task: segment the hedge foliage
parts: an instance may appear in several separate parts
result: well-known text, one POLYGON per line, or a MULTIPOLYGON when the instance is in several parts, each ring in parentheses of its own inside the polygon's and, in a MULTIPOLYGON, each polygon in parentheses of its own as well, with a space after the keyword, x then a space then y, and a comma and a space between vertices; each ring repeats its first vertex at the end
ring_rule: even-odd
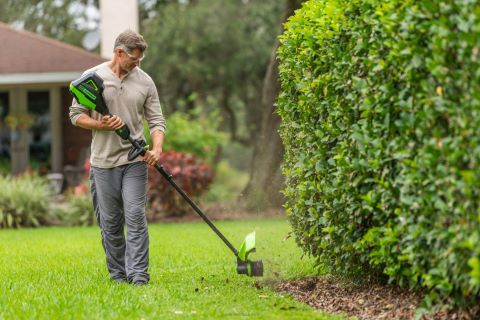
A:
POLYGON ((279 52, 282 91, 278 99, 278 112, 282 118, 281 135, 286 148, 284 171, 287 181, 285 192, 287 199, 286 207, 299 244, 308 252, 318 257, 319 262, 342 274, 383 274, 396 284, 427 289, 430 298, 465 305, 479 300, 480 288, 480 2, 468 0, 317 0, 306 2, 287 23, 279 52))

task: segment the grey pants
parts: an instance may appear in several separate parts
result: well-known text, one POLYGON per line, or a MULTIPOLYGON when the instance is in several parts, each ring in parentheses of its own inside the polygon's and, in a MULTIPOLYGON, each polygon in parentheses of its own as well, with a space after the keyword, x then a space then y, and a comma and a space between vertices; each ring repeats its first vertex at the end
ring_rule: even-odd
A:
POLYGON ((147 174, 147 165, 144 161, 134 163, 108 169, 91 167, 90 174, 91 190, 96 217, 101 230, 102 242, 106 257, 106 263, 112 279, 119 280, 127 280, 131 282, 149 282, 148 270, 149 258, 149 242, 148 229, 145 212, 146 204, 147 174), (126 238, 123 230, 126 224, 126 238))

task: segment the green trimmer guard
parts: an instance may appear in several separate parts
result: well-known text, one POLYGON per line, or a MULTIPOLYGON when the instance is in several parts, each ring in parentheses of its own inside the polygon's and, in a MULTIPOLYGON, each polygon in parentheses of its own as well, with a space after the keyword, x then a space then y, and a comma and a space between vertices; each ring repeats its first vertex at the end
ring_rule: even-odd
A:
POLYGON ((259 276, 259 277, 263 276, 263 264, 262 260, 254 261, 249 260, 248 257, 249 254, 256 251, 255 244, 255 236, 256 236, 255 232, 251 232, 253 233, 248 234, 245 239, 241 246, 237 256, 237 274, 245 274, 249 276, 259 276))

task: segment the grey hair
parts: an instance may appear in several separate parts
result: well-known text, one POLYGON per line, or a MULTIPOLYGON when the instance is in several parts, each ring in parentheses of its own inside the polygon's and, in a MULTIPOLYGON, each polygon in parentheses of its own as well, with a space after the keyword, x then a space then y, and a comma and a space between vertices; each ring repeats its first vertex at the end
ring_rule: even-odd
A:
POLYGON ((115 41, 114 48, 114 52, 116 48, 120 48, 130 53, 135 49, 139 49, 142 53, 146 50, 148 46, 142 35, 139 34, 129 29, 119 34, 115 41))

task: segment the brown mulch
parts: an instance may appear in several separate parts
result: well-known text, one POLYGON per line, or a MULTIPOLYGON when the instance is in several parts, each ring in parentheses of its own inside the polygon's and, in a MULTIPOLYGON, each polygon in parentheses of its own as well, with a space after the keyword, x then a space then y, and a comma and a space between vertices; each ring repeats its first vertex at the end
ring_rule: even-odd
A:
MULTIPOLYGON (((361 320, 367 320, 386 319, 390 320, 410 319, 414 319, 416 310, 420 305, 423 298, 421 294, 391 286, 379 284, 358 285, 348 284, 332 277, 321 277, 281 282, 274 285, 277 291, 289 293, 298 300, 318 309, 331 313, 338 313, 350 316, 354 316, 361 320)), ((470 310, 470 313, 465 311, 448 311, 442 310, 437 312, 433 315, 424 316, 420 319, 429 320, 448 320, 452 319, 461 320, 470 320, 479 319, 478 315, 480 315, 478 308, 475 310, 470 310)))

